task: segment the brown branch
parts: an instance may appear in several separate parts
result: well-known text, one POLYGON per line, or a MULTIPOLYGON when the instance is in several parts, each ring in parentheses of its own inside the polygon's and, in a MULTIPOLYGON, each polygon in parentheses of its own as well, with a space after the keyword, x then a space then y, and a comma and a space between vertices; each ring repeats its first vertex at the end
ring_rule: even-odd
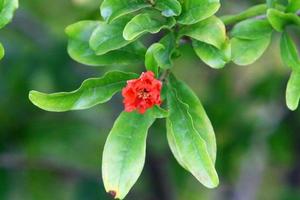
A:
POLYGON ((159 79, 160 80, 164 82, 169 75, 171 71, 168 69, 166 70, 165 70, 162 74, 159 79))

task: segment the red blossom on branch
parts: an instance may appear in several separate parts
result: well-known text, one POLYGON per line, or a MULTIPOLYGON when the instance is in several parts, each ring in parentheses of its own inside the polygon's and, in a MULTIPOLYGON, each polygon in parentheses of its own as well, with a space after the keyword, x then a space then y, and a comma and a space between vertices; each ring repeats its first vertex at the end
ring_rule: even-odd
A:
POLYGON ((123 102, 125 107, 125 111, 127 112, 131 112, 135 110, 142 114, 146 112, 146 110, 154 106, 155 105, 160 105, 161 103, 161 95, 160 95, 162 87, 162 82, 159 80, 155 79, 154 74, 153 72, 149 71, 147 72, 143 72, 139 78, 127 81, 127 86, 122 90, 122 94, 124 98, 123 102))

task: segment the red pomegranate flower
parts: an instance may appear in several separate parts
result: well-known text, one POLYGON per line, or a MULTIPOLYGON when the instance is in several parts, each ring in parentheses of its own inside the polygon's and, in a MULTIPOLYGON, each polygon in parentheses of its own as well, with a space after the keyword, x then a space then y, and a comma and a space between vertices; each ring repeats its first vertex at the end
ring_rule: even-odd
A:
POLYGON ((139 78, 127 81, 127 86, 122 90, 122 94, 124 98, 123 102, 125 106, 125 111, 127 112, 131 112, 135 110, 142 114, 146 112, 146 110, 154 106, 155 105, 160 105, 161 103, 161 95, 160 95, 162 87, 162 82, 154 78, 154 73, 150 71, 146 71, 148 72, 143 72, 139 78))

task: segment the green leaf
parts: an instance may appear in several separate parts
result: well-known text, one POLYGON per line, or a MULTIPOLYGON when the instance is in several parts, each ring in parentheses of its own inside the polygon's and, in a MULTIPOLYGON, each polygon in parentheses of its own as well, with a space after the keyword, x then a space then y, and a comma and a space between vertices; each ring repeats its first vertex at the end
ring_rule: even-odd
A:
POLYGON ((190 87, 183 82, 178 80, 171 74, 169 79, 172 86, 176 91, 178 95, 178 97, 183 103, 187 104, 189 108, 188 111, 192 118, 195 129, 197 130, 201 137, 206 143, 206 146, 211 159, 215 164, 216 158, 216 151, 217 151, 215 134, 211 123, 202 105, 202 104, 197 96, 190 87))
POLYGON ((124 40, 123 36, 123 32, 125 25, 129 22, 132 17, 131 16, 127 16, 118 19, 109 24, 108 24, 104 22, 100 22, 93 32, 89 41, 89 44, 91 48, 95 51, 96 55, 102 55, 110 51, 118 49, 127 45, 133 41, 124 40))
POLYGON ((270 42, 272 34, 272 28, 267 20, 250 19, 243 21, 236 25, 232 31, 233 38, 231 39, 232 55, 232 59, 236 64, 241 65, 247 65, 251 64, 257 60, 264 53, 270 42))
POLYGON ((139 114, 135 112, 123 112, 115 122, 105 144, 102 161, 102 172, 103 180, 106 191, 113 195, 117 199, 124 199, 137 180, 141 173, 145 162, 146 145, 147 131, 155 120, 155 118, 161 117, 152 108, 144 114, 139 114))
POLYGON ((154 70, 155 73, 158 72, 158 67, 160 67, 164 69, 168 69, 172 67, 173 65, 172 58, 175 52, 176 45, 176 41, 175 37, 173 33, 169 33, 158 42, 160 43, 155 43, 149 47, 148 51, 147 51, 145 59, 145 64, 148 70, 154 70))
POLYGON ((288 82, 286 93, 286 102, 289 109, 293 111, 297 109, 299 104, 300 96, 300 71, 294 70, 296 71, 293 71, 290 78, 288 82))
POLYGON ((104 103, 110 100, 114 94, 121 90, 125 86, 127 81, 138 77, 136 74, 117 71, 113 71, 106 74, 100 78, 93 78, 85 80, 82 84, 79 89, 71 92, 63 92, 59 93, 47 94, 35 91, 31 91, 29 94, 29 98, 33 104, 40 108, 48 111, 57 112, 61 112, 73 110, 80 110, 89 108, 101 103, 104 103))
POLYGON ((215 16, 213 16, 209 18, 192 25, 186 26, 181 29, 179 33, 180 36, 184 35, 188 36, 197 40, 214 46, 218 48, 221 48, 225 42, 226 38, 226 31, 224 23, 218 18, 215 16))
POLYGON ((145 65, 147 70, 155 73, 156 77, 158 77, 159 70, 159 66, 158 55, 162 53, 165 48, 162 44, 158 43, 153 43, 148 49, 145 56, 145 65))
POLYGON ((300 1, 298 0, 289 0, 289 4, 286 10, 286 12, 295 12, 299 10, 300 10, 300 1))
POLYGON ((171 32, 165 36, 159 41, 165 48, 158 53, 155 57, 158 63, 159 67, 163 68, 164 69, 169 69, 173 66, 173 62, 172 60, 174 53, 175 55, 176 47, 176 42, 175 35, 171 32))
POLYGON ((136 42, 129 45, 123 48, 113 51, 107 53, 107 54, 97 56, 94 51, 90 48, 89 43, 90 37, 93 32, 97 27, 100 23, 97 21, 81 21, 66 27, 66 33, 69 38, 68 48, 68 52, 71 57, 78 62, 86 65, 95 66, 118 66, 134 64, 140 64, 144 60, 144 56, 146 51, 144 46, 140 43, 136 42))
POLYGON ((0 45, 0 60, 4 57, 5 51, 4 47, 3 46, 1 42, 0 45))
POLYGON ((270 36, 255 40, 248 40, 244 39, 234 38, 231 39, 232 57, 233 62, 239 65, 247 65, 251 64, 261 57, 269 45, 271 40, 271 34, 270 36))
POLYGON ((213 160, 212 160, 207 148, 205 140, 201 136, 197 129, 195 128, 193 119, 190 113, 190 109, 194 109, 180 99, 179 96, 180 95, 177 91, 175 86, 170 83, 172 86, 168 85, 168 91, 167 95, 169 111, 169 116, 167 119, 167 135, 169 144, 172 151, 175 157, 179 163, 187 170, 191 173, 204 185, 209 188, 213 188, 217 186, 219 182, 217 173, 216 173, 213 160))
POLYGON ((281 37, 280 47, 281 49, 281 57, 284 63, 284 64, 293 69, 300 69, 300 60, 297 48, 295 44, 288 34, 285 32, 284 31, 281 37))
POLYGON ((161 11, 163 16, 169 17, 181 15, 180 14, 182 10, 181 5, 177 0, 156 0, 155 3, 155 8, 161 11))
POLYGON ((160 15, 160 13, 154 12, 148 12, 137 15, 133 18, 132 19, 125 27, 123 34, 123 37, 127 40, 132 40, 137 38, 146 33, 153 33, 151 34, 158 33, 161 29, 166 28, 172 28, 175 24, 176 23, 174 19, 175 18, 166 18, 160 15))
POLYGON ((12 20, 13 16, 13 15, 15 11, 18 7, 19 5, 18 0, 3 0, 2 4, 2 8, 0 12, 0 28, 2 28, 12 20))
POLYGON ((210 17, 216 13, 220 7, 220 3, 219 0, 184 0, 183 2, 182 13, 179 17, 178 19, 178 23, 187 25, 192 24, 194 24, 209 17, 210 17))
POLYGON ((231 61, 231 44, 228 42, 224 43, 224 45, 219 49, 214 46, 201 42, 194 40, 193 39, 192 45, 193 43, 193 48, 199 58, 205 63, 211 67, 217 69, 223 68, 227 63, 231 61))
POLYGON ((260 39, 265 37, 269 37, 273 30, 272 27, 267 20, 249 19, 241 22, 234 26, 233 30, 231 32, 231 36, 234 37, 241 39, 245 39, 252 40, 260 39))
POLYGON ((279 11, 275 9, 268 9, 267 13, 267 17, 270 23, 274 29, 280 32, 284 31, 285 27, 289 25, 295 25, 300 26, 300 17, 298 16, 294 13, 286 13, 279 11))
POLYGON ((151 7, 151 5, 148 1, 142 0, 104 0, 102 4, 101 5, 101 9, 100 7, 102 17, 107 21, 110 22, 122 16, 139 10, 143 8, 150 7, 151 7))

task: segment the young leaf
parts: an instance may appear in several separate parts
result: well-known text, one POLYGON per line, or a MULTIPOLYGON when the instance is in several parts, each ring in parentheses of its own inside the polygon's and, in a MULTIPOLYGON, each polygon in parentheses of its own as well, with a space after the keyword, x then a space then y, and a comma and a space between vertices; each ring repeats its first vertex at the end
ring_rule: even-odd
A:
POLYGON ((154 72, 157 78, 159 70, 159 66, 158 55, 162 53, 165 48, 162 44, 158 43, 153 43, 148 49, 145 56, 145 65, 147 70, 150 71, 154 72))
POLYGON ((118 49, 127 45, 133 41, 124 40, 123 36, 123 32, 125 25, 129 22, 132 17, 130 16, 126 16, 116 20, 109 24, 108 24, 104 22, 100 22, 93 32, 89 41, 89 44, 91 48, 95 51, 96 55, 102 55, 110 51, 118 49))
POLYGON ((166 18, 160 15, 160 13, 154 12, 145 12, 147 13, 143 13, 136 16, 126 25, 124 29, 123 36, 126 40, 132 40, 137 38, 146 33, 151 33, 153 34, 159 32, 161 29, 166 28, 172 28, 175 24, 176 23, 174 19, 175 18, 166 18))
POLYGON ((168 17, 176 16, 180 15, 182 8, 181 9, 181 4, 176 0, 156 0, 155 3, 155 8, 161 11, 163 16, 168 17))
POLYGON ((179 36, 184 35, 188 36, 197 40, 214 46, 218 48, 222 47, 226 39, 226 31, 224 23, 218 18, 214 16, 213 16, 209 18, 192 25, 186 26, 181 29, 179 33, 181 35, 179 36))
POLYGON ((145 61, 146 68, 152 71, 154 70, 155 73, 158 73, 158 67, 160 67, 164 69, 168 69, 172 67, 173 63, 172 62, 172 57, 175 52, 176 43, 174 34, 173 33, 169 33, 158 42, 160 43, 155 43, 149 47, 149 48, 146 54, 145 61))
POLYGON ((281 49, 281 57, 284 63, 284 64, 293 69, 298 70, 300 69, 300 59, 299 57, 297 48, 290 36, 285 32, 284 31, 281 37, 280 47, 281 49))
POLYGON ((59 93, 47 94, 35 91, 31 91, 29 94, 29 98, 33 104, 40 108, 48 111, 57 112, 61 112, 73 110, 80 110, 89 108, 101 103, 104 103, 110 100, 114 94, 122 89, 126 84, 127 80, 133 79, 138 77, 136 74, 117 71, 112 71, 114 72, 109 72, 100 78, 93 78, 85 80, 82 84, 79 89, 71 92, 63 92, 59 93))
POLYGON ((2 9, 0 11, 0 28, 4 27, 7 24, 12 20, 13 16, 13 15, 15 11, 18 7, 19 5, 18 0, 3 0, 2 5, 2 9))
POLYGON ((195 129, 197 130, 201 137, 206 143, 206 146, 211 159, 215 164, 216 156, 216 151, 217 151, 215 134, 211 123, 202 105, 202 104, 197 96, 190 87, 181 81, 177 80, 174 75, 171 74, 169 79, 170 83, 172 86, 176 91, 178 95, 178 97, 183 103, 187 104, 189 108, 188 111, 192 118, 195 129))
POLYGON ((248 19, 241 22, 234 26, 233 30, 231 32, 231 36, 237 38, 242 39, 253 40, 269 37, 273 30, 272 27, 267 20, 248 19))
POLYGON ((217 12, 220 7, 220 3, 219 0, 184 0, 183 3, 182 12, 178 19, 178 23, 188 25, 190 24, 194 24, 209 17, 213 15, 217 12))
POLYGON ((164 69, 168 69, 172 67, 173 65, 172 56, 174 55, 176 46, 176 43, 174 34, 171 32, 163 37, 159 42, 160 43, 165 47, 165 48, 155 55, 157 56, 155 57, 158 63, 158 66, 164 69))
POLYGON ((189 110, 195 108, 191 108, 179 98, 179 95, 176 91, 175 86, 171 85, 168 85, 168 91, 167 95, 169 111, 169 116, 167 119, 167 134, 170 147, 175 157, 179 163, 187 170, 191 173, 204 185, 209 188, 213 188, 217 186, 219 182, 217 173, 216 173, 213 161, 208 151, 205 140, 201 136, 197 129, 195 128, 193 120, 189 110))
POLYGON ((102 172, 103 180, 106 191, 113 195, 117 199, 123 199, 128 193, 137 180, 141 173, 145 162, 146 144, 147 133, 149 128, 155 120, 157 118, 166 117, 160 113, 158 113, 155 106, 154 108, 149 110, 144 114, 139 114, 135 112, 123 112, 115 122, 105 144, 102 161, 102 172))
POLYGON ((300 98, 300 71, 294 70, 292 73, 290 78, 288 82, 286 93, 286 102, 289 109, 293 111, 297 109, 298 107, 299 102, 300 98))
POLYGON ((268 47, 271 40, 271 34, 270 36, 261 38, 262 39, 250 40, 235 38, 231 38, 232 58, 233 62, 239 65, 247 65, 251 64, 260 58, 267 48, 268 47))
POLYGON ((104 0, 102 4, 101 5, 101 9, 100 7, 102 17, 107 21, 110 22, 122 16, 139 10, 143 8, 150 7, 151 7, 151 5, 148 1, 142 0, 104 0))
POLYGON ((97 21, 81 21, 67 27, 66 32, 69 38, 68 48, 68 52, 71 57, 78 62, 86 65, 95 66, 110 66, 123 65, 136 64, 140 63, 144 60, 144 56, 146 51, 144 46, 138 42, 133 43, 123 48, 113 51, 107 53, 107 54, 97 56, 94 51, 90 48, 89 43, 90 36, 100 23, 97 21))
POLYGON ((267 16, 268 19, 270 23, 274 29, 280 32, 284 31, 285 27, 289 25, 295 25, 300 26, 300 17, 298 16, 294 13, 284 13, 275 9, 268 9, 267 16))
POLYGON ((205 63, 211 67, 217 69, 223 68, 231 59, 231 44, 228 42, 224 43, 224 45, 219 49, 214 46, 198 41, 194 40, 192 41, 193 47, 193 48, 199 58, 205 63))

